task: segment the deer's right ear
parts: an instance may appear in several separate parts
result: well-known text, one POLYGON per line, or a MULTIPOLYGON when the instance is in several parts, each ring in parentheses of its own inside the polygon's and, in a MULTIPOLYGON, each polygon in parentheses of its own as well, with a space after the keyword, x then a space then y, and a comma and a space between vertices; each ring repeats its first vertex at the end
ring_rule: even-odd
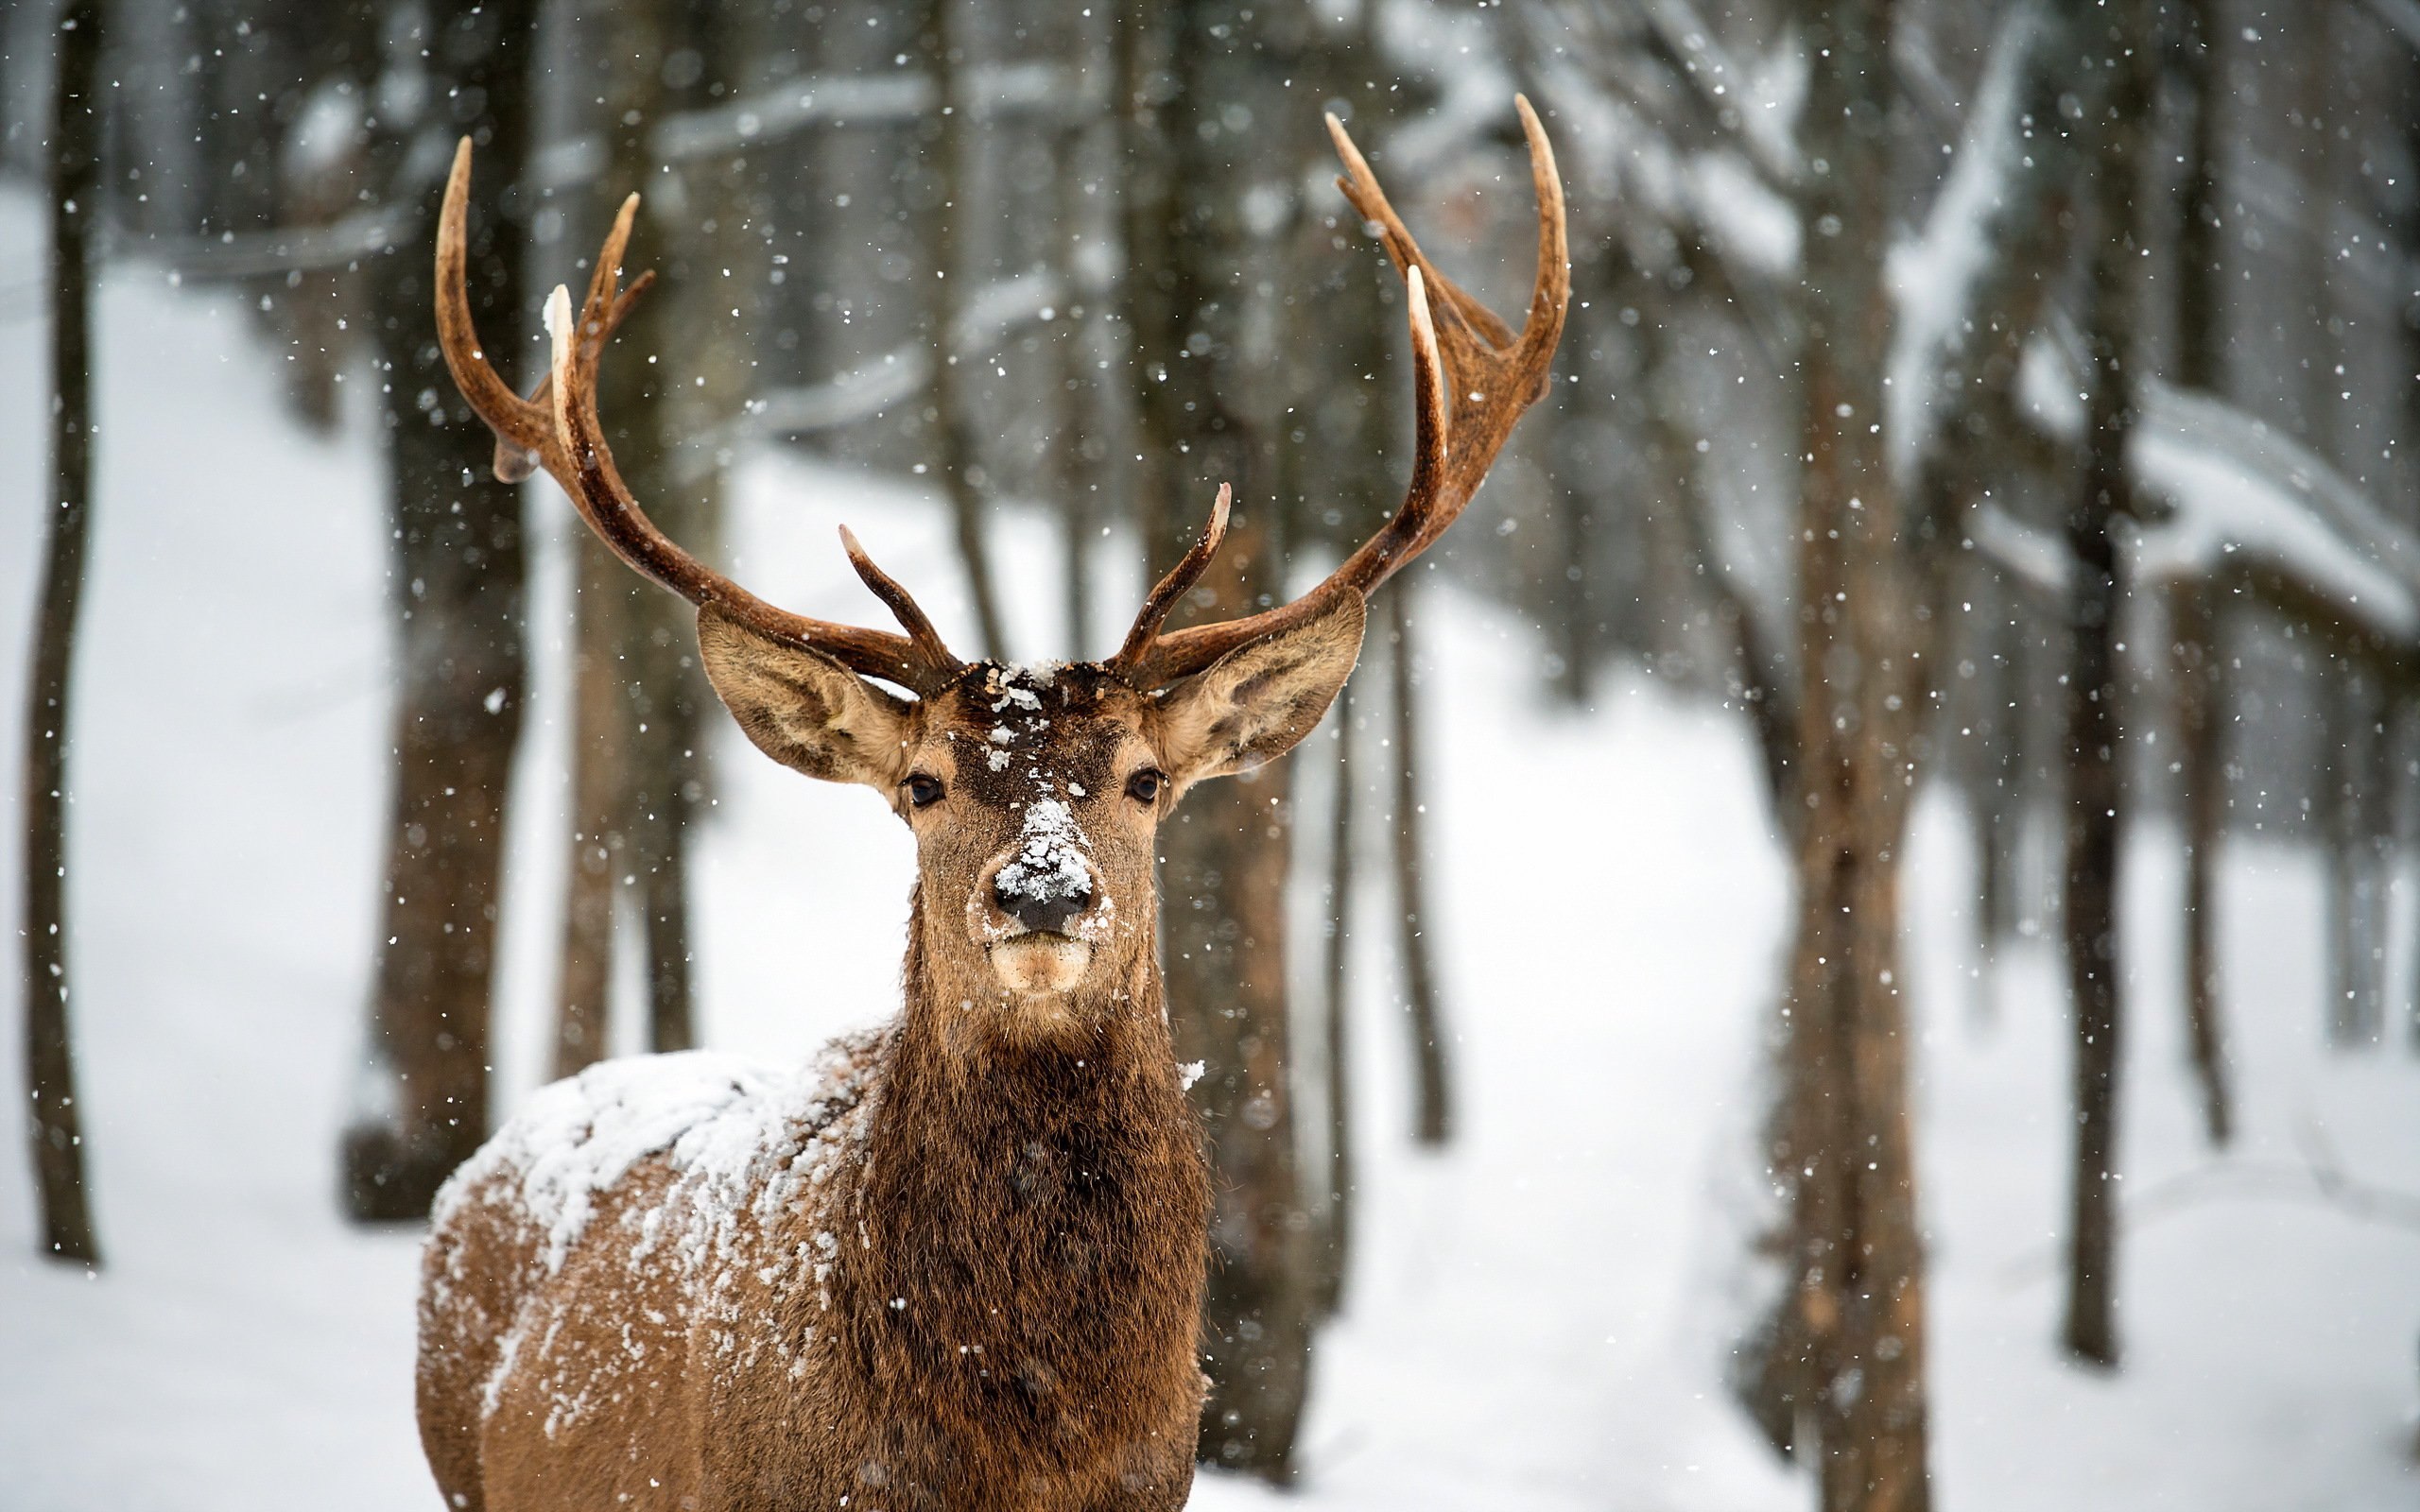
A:
POLYGON ((698 628, 702 662, 712 686, 752 743, 775 761, 820 780, 862 783, 888 792, 904 777, 910 706, 821 654, 768 638, 708 607, 700 611, 698 628))

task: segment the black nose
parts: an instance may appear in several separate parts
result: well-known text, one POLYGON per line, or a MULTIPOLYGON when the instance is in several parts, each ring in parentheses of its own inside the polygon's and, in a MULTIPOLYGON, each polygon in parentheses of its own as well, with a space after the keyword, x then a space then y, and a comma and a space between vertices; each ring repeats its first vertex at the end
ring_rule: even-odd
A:
POLYGON ((1011 866, 995 877, 994 886, 994 900, 1001 910, 1028 931, 1065 934, 1068 922, 1088 909, 1094 897, 1088 877, 1079 881, 1059 871, 1033 876, 1011 866))

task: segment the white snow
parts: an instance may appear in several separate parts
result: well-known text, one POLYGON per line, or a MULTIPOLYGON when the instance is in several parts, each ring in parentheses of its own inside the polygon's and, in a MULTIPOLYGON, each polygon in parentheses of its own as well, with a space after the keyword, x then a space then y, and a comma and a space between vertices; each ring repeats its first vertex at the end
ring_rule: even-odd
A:
MULTIPOLYGON (((279 417, 280 367, 233 297, 169 290, 158 270, 122 266, 99 303, 101 467, 74 769, 76 1028, 106 1271, 92 1279, 36 1261, 26 1162, 0 1159, 0 1502, 47 1512, 268 1512, 432 1506, 410 1405, 416 1235, 352 1230, 336 1218, 336 1139, 354 1066, 375 924, 387 729, 384 533, 365 412, 323 443, 279 417)), ((1427 596, 1436 913, 1464 1130, 1441 1158, 1409 1149, 1408 1070, 1378 898, 1355 933, 1359 1241, 1344 1314, 1322 1337, 1295 1494, 1207 1476, 1194 1502, 1206 1509, 1799 1509, 1810 1500, 1722 1401, 1713 1317, 1737 1263, 1710 1194, 1738 1180, 1789 892, 1737 720, 1616 677, 1584 715, 1544 708, 1530 682, 1531 632, 1442 581, 1427 596)), ((2335 1056, 2320 1049, 2320 879, 2300 852, 2243 842, 2221 856, 2222 960, 2243 1134, 2223 1161, 2201 1148, 2182 1052, 2173 835, 2138 825, 2125 880, 2131 1018, 2122 1155, 2132 1211, 2120 1273, 2126 1366, 2109 1377, 2070 1369, 2054 1353, 2068 1059, 2056 959, 2037 944, 2006 948, 1979 1023, 1960 816, 1935 800, 1919 809, 1908 898, 1940 1502, 1992 1512, 2259 1512, 2411 1507, 2420 1235, 2320 1199, 2303 1154, 2316 1125, 2360 1182, 2420 1193, 2420 1066, 2399 1049, 2335 1056)), ((784 1067, 893 1002, 913 853, 877 796, 801 781, 723 731, 697 884, 702 1038, 719 1052, 784 1067)), ((827 615, 878 615, 830 541, 836 518, 883 521, 882 554, 949 631, 970 622, 944 517, 910 489, 764 456, 739 475, 730 565, 772 600, 827 615)), ((539 673, 514 825, 496 1065, 503 1110, 530 1106, 544 1052, 561 882, 567 506, 537 485, 539 673)), ((0 627, 22 646, 37 557, 43 399, 39 320, 16 317, 0 350, 0 627)), ((1054 527, 1011 513, 998 536, 1017 645, 1057 649, 1054 527)), ((36 266, 36 206, 0 192, 0 252, 36 266)), ((0 656, 0 751, 19 749, 23 661, 0 656)), ((0 1085, 17 1085, 19 1037, 0 1035, 0 1085)), ((0 1019, 15 1022, 15 973, 0 973, 0 1019)), ((0 911, 17 906, 14 868, 0 868, 0 911)))
POLYGON ((2300 443, 2218 400, 2154 384, 2148 387, 2132 455, 2135 467, 2173 507, 2172 515, 2142 531, 2137 558, 2146 576, 2210 572, 2230 555, 2280 571, 2341 606, 2348 617, 2406 643, 2420 633, 2420 537, 2378 509, 2351 483, 2300 443))
POLYGON ((1885 441, 1891 468, 1903 487, 1910 483, 1937 426, 1941 369, 1947 354, 1963 345, 1971 328, 1976 286, 1995 257, 1990 222, 2002 207, 2025 141, 2016 90, 2041 25, 2037 4, 2012 6, 1994 43, 1948 175, 1929 206, 1921 234, 1893 246, 1885 265, 1898 317, 1893 331, 1885 441))
POLYGON ((1089 844, 1063 800, 1041 798, 1027 804, 1021 826, 1021 844, 1017 855, 997 872, 997 885, 1004 892, 1044 901, 1084 896, 1091 890, 1090 874, 1084 856, 1089 844))

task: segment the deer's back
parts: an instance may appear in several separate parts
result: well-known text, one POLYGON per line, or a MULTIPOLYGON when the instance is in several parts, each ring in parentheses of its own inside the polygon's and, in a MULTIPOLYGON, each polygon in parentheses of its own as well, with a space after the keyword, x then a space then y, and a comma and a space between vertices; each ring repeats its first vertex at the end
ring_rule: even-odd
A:
POLYGON ((843 1182, 863 1129, 863 1093, 887 1035, 877 1030, 835 1041, 805 1072, 768 1073, 723 1056, 698 1052, 609 1061, 544 1090, 450 1180, 438 1201, 424 1263, 418 1389, 422 1437, 441 1486, 452 1506, 503 1512, 525 1503, 669 1506, 703 1493, 705 1420, 731 1399, 716 1383, 742 1374, 803 1381, 816 1342, 812 1323, 773 1297, 813 1298, 840 1239, 813 1218, 843 1182))

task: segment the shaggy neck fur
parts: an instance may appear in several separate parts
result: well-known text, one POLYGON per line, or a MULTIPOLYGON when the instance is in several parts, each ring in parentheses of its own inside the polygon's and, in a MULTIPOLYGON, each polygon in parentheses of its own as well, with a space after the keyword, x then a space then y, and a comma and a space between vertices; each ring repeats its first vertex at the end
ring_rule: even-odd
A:
POLYGON ((1197 1127, 1180 1084, 1148 929, 1126 940, 1041 1021, 1058 1027, 1038 1033, 1032 1006, 1004 1003, 978 954, 931 949, 921 899, 911 922, 902 1031, 890 1049, 853 1207, 860 1232, 844 1235, 835 1301, 851 1349, 883 1400, 921 1403, 932 1422, 994 1446, 1009 1461, 1080 1462, 1164 1419, 1169 1400, 1196 1389, 1195 1344, 1209 1196, 1197 1127))

